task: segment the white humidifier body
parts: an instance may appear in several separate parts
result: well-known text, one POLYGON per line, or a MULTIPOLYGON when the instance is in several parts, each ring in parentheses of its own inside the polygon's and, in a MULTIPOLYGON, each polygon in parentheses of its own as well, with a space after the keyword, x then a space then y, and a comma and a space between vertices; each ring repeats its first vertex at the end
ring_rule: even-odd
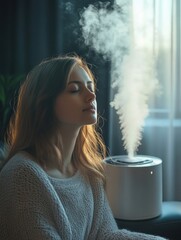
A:
POLYGON ((115 156, 104 159, 105 168, 106 174, 106 191, 109 203, 113 213, 114 217, 119 219, 126 220, 142 220, 154 218, 161 214, 162 202, 162 160, 158 158, 150 156, 142 155, 138 155, 134 157, 134 161, 130 160, 127 155, 118 155, 120 156, 115 156))

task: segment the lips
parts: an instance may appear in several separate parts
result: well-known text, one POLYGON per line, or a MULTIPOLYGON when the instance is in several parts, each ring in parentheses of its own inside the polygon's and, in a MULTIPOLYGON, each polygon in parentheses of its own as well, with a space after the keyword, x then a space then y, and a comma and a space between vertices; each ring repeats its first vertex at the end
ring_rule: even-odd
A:
POLYGON ((85 111, 95 111, 96 109, 94 105, 90 105, 92 106, 88 106, 87 108, 83 109, 83 113, 85 111))

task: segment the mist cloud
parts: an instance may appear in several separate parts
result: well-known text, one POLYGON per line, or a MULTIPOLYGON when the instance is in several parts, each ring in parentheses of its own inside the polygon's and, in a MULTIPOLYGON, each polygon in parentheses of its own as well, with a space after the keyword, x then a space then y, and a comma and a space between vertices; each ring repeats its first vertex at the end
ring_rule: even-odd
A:
POLYGON ((82 11, 80 23, 85 44, 91 47, 97 52, 102 54, 104 58, 111 60, 111 77, 112 85, 117 91, 112 102, 110 103, 112 107, 114 107, 119 117, 120 127, 123 138, 123 144, 127 152, 130 159, 135 155, 139 145, 141 144, 142 132, 144 124, 144 120, 147 116, 149 112, 148 103, 149 98, 154 94, 158 87, 158 82, 155 67, 155 61, 153 51, 150 49, 142 48, 134 45, 133 37, 131 6, 131 1, 127 0, 116 0, 112 6, 109 3, 96 7, 92 5, 82 11))

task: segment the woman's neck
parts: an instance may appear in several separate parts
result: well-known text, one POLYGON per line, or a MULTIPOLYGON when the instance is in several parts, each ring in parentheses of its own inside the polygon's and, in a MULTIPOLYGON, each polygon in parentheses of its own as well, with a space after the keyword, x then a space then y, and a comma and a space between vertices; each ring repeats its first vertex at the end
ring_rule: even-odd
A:
POLYGON ((63 160, 65 164, 65 165, 70 163, 72 159, 72 155, 75 147, 76 142, 79 132, 80 129, 70 128, 68 125, 67 127, 63 126, 65 127, 61 129, 61 133, 62 149, 62 154, 63 160))
MULTIPOLYGON (((66 177, 72 176, 75 172, 75 169, 72 161, 72 157, 76 142, 79 132, 80 129, 70 128, 70 126, 65 126, 60 129, 61 135, 61 154, 62 164, 61 171, 59 170, 62 175, 66 177)), ((51 170, 52 172, 53 168, 56 172, 57 171, 57 167, 53 167, 51 170)), ((57 150, 58 152, 58 149, 57 150)))

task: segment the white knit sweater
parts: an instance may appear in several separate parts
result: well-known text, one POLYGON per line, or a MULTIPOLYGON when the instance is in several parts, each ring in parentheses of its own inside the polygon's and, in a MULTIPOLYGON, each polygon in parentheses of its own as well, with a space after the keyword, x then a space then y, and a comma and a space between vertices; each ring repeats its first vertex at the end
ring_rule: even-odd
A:
POLYGON ((106 199, 103 187, 99 182, 95 180, 88 183, 78 171, 73 177, 65 179, 61 179, 50 177, 39 165, 22 153, 18 153, 4 167, 0 174, 0 239, 5 240, 76 240, 111 240, 124 239, 141 240, 145 239, 160 240, 163 238, 118 229, 106 199))

